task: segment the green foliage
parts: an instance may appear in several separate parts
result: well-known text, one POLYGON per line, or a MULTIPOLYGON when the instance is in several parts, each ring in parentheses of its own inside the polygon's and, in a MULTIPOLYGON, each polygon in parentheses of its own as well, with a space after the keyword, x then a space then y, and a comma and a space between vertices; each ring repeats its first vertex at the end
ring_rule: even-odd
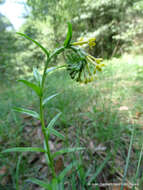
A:
POLYGON ((68 23, 68 31, 66 39, 64 42, 64 46, 67 47, 68 47, 71 41, 72 37, 72 27, 71 23, 68 23))
MULTIPOLYGON (((143 29, 142 26, 143 4, 141 0, 126 0, 128 1, 119 0, 115 1, 111 0, 104 1, 97 0, 96 2, 91 0, 78 0, 71 2, 64 0, 60 1, 56 0, 50 1, 52 0, 27 0, 25 5, 32 11, 26 16, 26 21, 20 29, 20 33, 23 33, 35 41, 42 43, 46 51, 50 46, 52 50, 60 44, 65 39, 66 31, 66 27, 65 23, 72 20, 73 28, 77 31, 73 35, 74 38, 84 37, 82 36, 91 37, 96 37, 98 42, 96 47, 89 51, 91 54, 103 57, 119 56, 126 51, 136 52, 138 53, 142 52, 142 33, 143 29)), ((0 60, 2 73, 7 76, 10 74, 9 78, 16 78, 18 74, 23 75, 31 73, 33 69, 33 67, 41 69, 43 68, 43 64, 46 59, 46 57, 40 49, 36 48, 35 44, 23 40, 20 42, 11 30, 10 32, 9 29, 10 25, 1 17, 3 21, 0 25, 0 28, 7 26, 4 33, 0 37, 2 45, 0 51, 2 55, 0 60)), ((59 57, 57 62, 62 62, 65 57, 59 57)), ((55 62, 54 58, 51 63, 52 64, 56 63, 55 62)), ((69 31, 72 29, 69 25, 69 31)))
MULTIPOLYGON (((83 150, 84 148, 79 147, 62 149, 56 152, 52 153, 50 149, 49 142, 49 138, 51 134, 53 134, 63 139, 64 137, 62 134, 57 131, 53 129, 54 124, 61 114, 62 113, 58 113, 49 123, 47 127, 46 126, 44 116, 44 109, 43 105, 49 100, 52 98, 51 96, 47 99, 43 101, 43 96, 45 92, 45 91, 44 87, 47 75, 49 72, 53 71, 53 68, 49 70, 48 69, 49 64, 50 62, 53 58, 69 49, 72 51, 77 52, 77 57, 79 57, 83 59, 83 55, 87 55, 86 54, 83 50, 81 52, 79 48, 73 48, 74 44, 70 43, 71 42, 72 34, 72 29, 71 24, 68 24, 68 32, 66 40, 64 43, 64 47, 62 46, 54 50, 53 53, 49 54, 45 47, 44 47, 38 42, 34 40, 28 36, 22 33, 17 33, 19 34, 27 39, 31 41, 39 47, 40 47, 42 51, 46 54, 47 59, 44 65, 44 68, 42 76, 40 74, 37 69, 34 69, 34 77, 38 85, 37 85, 26 80, 19 80, 26 85, 36 92, 37 95, 39 100, 39 108, 40 112, 39 114, 36 112, 28 109, 22 108, 15 108, 14 110, 18 112, 26 114, 40 120, 41 124, 41 130, 44 137, 44 149, 40 148, 32 147, 22 147, 10 148, 3 151, 2 153, 17 152, 26 152, 30 151, 35 152, 44 152, 46 155, 46 159, 51 170, 52 176, 52 188, 57 188, 58 186, 57 175, 55 171, 54 158, 62 154, 79 151, 83 150)), ((39 185, 46 188, 45 183, 35 179, 31 181, 34 182, 39 185)), ((61 176, 65 175, 67 170, 65 170, 62 174, 61 176)), ((93 42, 96 39, 92 39, 93 42)), ((84 62, 83 65, 85 64, 84 62)), ((76 66, 75 69, 76 71, 76 66)))
POLYGON ((50 22, 54 32, 55 38, 59 43, 63 38, 62 34, 63 35, 65 30, 64 23, 71 19, 73 23, 73 28, 77 30, 75 37, 79 37, 86 34, 88 36, 95 36, 98 42, 97 46, 92 52, 97 55, 103 57, 109 57, 113 55, 118 55, 122 54, 124 50, 128 51, 132 44, 134 47, 134 41, 136 40, 139 42, 137 39, 142 33, 142 25, 140 24, 137 25, 136 22, 142 22, 142 0, 126 0, 128 1, 119 0, 115 1, 111 0, 104 1, 97 0, 96 2, 91 0, 81 0, 75 1, 71 3, 66 1, 67 0, 59 1, 55 0, 55 1, 46 0, 40 1, 31 0, 27 0, 27 4, 32 8, 32 16, 36 17, 39 20, 47 22, 50 22))
POLYGON ((57 94, 54 94, 44 99, 42 104, 43 106, 49 101, 53 98, 57 96, 58 94, 59 96, 59 93, 55 93, 57 94))
POLYGON ((23 83, 32 89, 36 92, 38 96, 41 96, 41 87, 36 85, 36 84, 30 82, 26 80, 21 79, 21 80, 18 81, 23 83))
POLYGON ((7 18, 1 14, 0 15, 0 49, 0 80, 4 79, 4 78, 12 80, 13 79, 15 75, 12 75, 15 73, 16 75, 16 65, 15 63, 16 59, 14 55, 16 51, 16 38, 14 33, 13 28, 11 24, 7 18))
POLYGON ((46 182, 44 182, 35 178, 30 178, 32 179, 27 180, 27 182, 31 182, 40 186, 41 187, 42 187, 48 190, 52 190, 52 186, 46 182))
POLYGON ((15 111, 29 115, 37 119, 40 119, 40 117, 38 113, 34 111, 22 108, 14 108, 15 111))
POLYGON ((17 148, 13 148, 7 149, 1 152, 4 153, 17 152, 45 152, 45 150, 41 148, 31 147, 15 147, 17 148))
MULTIPOLYGON (((111 160, 106 163, 96 178, 95 183, 100 183, 102 175, 108 180, 108 176, 111 178, 116 179, 116 172, 123 172, 126 156, 128 151, 129 143, 132 127, 132 121, 135 121, 137 126, 136 131, 136 136, 133 145, 133 150, 131 153, 132 163, 130 161, 127 176, 131 183, 136 171, 137 161, 139 157, 140 145, 138 148, 138 142, 142 140, 142 134, 141 130, 142 124, 142 117, 138 120, 134 119, 136 111, 142 112, 142 91, 137 91, 137 88, 142 90, 142 78, 137 78, 138 74, 138 67, 142 62, 142 56, 131 56, 127 55, 118 59, 113 59, 109 61, 106 61, 107 66, 105 67, 98 80, 88 85, 81 85, 72 81, 63 69, 52 72, 48 75, 45 87, 46 88, 45 97, 48 97, 57 92, 62 92, 46 104, 45 109, 46 115, 45 119, 47 124, 59 111, 63 112, 55 124, 55 129, 62 134, 68 139, 68 143, 73 145, 73 147, 86 147, 85 150, 74 153, 64 154, 64 162, 69 164, 74 159, 80 160, 77 155, 81 154, 82 160, 74 166, 70 176, 65 175, 61 183, 59 188, 66 189, 72 189, 72 187, 84 189, 91 189, 93 188, 87 185, 89 181, 103 163, 108 154, 106 150, 100 151, 100 147, 105 147, 109 150, 114 150, 118 148, 117 154, 112 154, 111 160), (131 122, 129 118, 128 111, 119 111, 120 106, 127 106, 132 113, 131 122), (94 148, 89 148, 92 141, 94 145, 94 148), (118 157, 121 162, 116 162, 118 157), (64 183, 66 183, 67 187, 64 187, 64 183), (95 151, 99 146, 99 150, 95 151)), ((0 132, 2 141, 0 151, 4 150, 6 148, 23 146, 23 148, 35 146, 36 147, 42 147, 43 145, 37 135, 32 135, 40 128, 39 123, 35 125, 36 121, 31 118, 26 118, 12 110, 13 106, 21 107, 28 107, 34 110, 38 110, 39 103, 35 94, 19 83, 12 84, 14 85, 2 87, 1 92, 0 111, 1 115, 0 124, 0 132)), ((46 183, 50 182, 44 179, 49 179, 48 167, 44 173, 39 172, 39 161, 31 164, 29 160, 34 157, 39 158, 39 154, 25 152, 23 155, 20 166, 19 175, 19 188, 33 189, 35 186, 24 181, 29 178, 34 177, 46 183)), ((9 183, 9 188, 14 187, 14 180, 11 176, 15 176, 16 161, 18 156, 18 152, 11 154, 7 153, 0 155, 1 163, 9 168, 7 174, 13 179, 9 183)), ((50 139, 54 144, 55 150, 58 151, 57 144, 65 147, 67 147, 66 141, 61 141, 61 139, 54 137, 54 140, 50 139)), ((5 176, 0 176, 0 180, 2 180, 5 176)), ((1 186, 4 190, 5 186, 1 186)))
POLYGON ((18 34, 25 37, 26 38, 34 43, 39 47, 40 47, 43 52, 48 56, 46 57, 49 57, 49 53, 46 48, 45 48, 40 44, 39 43, 28 36, 22 33, 18 33, 20 32, 16 33, 18 34))

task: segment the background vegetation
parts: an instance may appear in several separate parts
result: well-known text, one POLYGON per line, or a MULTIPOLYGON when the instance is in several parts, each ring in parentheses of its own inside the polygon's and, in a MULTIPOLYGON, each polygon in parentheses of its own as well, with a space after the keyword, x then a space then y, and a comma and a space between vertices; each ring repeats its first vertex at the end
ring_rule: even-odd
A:
MULTIPOLYGON (((73 26, 73 39, 77 39, 81 37, 96 37, 96 46, 92 50, 88 50, 94 57, 102 57, 106 66, 101 74, 99 75, 97 80, 87 85, 80 85, 72 81, 63 68, 51 74, 47 80, 47 96, 59 92, 61 94, 48 103, 46 110, 47 114, 47 124, 60 109, 62 114, 56 125, 58 129, 66 135, 66 142, 58 141, 55 137, 51 138, 51 146, 54 150, 63 147, 78 145, 86 147, 86 151, 69 157, 65 156, 64 161, 60 165, 64 167, 73 160, 77 158, 81 161, 81 167, 75 176, 75 171, 65 179, 66 184, 66 189, 90 189, 86 186, 88 181, 99 182, 120 182, 124 173, 124 168, 126 161, 132 129, 135 128, 134 140, 131 153, 130 164, 127 176, 128 182, 132 183, 136 172, 137 164, 142 143, 142 115, 143 111, 142 107, 143 103, 143 59, 142 55, 143 47, 143 0, 75 0, 71 1, 63 0, 28 0, 24 3, 30 10, 25 16, 26 21, 19 30, 39 42, 48 49, 51 50, 58 46, 65 39, 67 28, 66 24, 69 20, 73 26), (112 151, 112 157, 106 161, 109 150, 112 151), (105 159, 106 165, 102 164, 105 159)), ((7 18, 0 13, 0 102, 0 151, 8 147, 23 146, 34 146, 41 143, 40 139, 42 138, 38 122, 32 120, 32 118, 21 116, 11 109, 15 106, 20 106, 38 109, 38 103, 34 94, 22 85, 16 82, 18 78, 29 78, 33 80, 31 76, 33 67, 37 67, 41 72, 45 58, 43 53, 33 44, 17 35, 14 28, 7 18)), ((43 179, 50 176, 41 155, 29 155, 23 154, 22 158, 22 162, 19 173, 19 189, 38 189, 38 187, 24 182, 29 177, 38 177, 43 179)), ((18 154, 13 153, 0 156, 0 188, 4 189, 15 189, 16 179, 15 171, 17 166, 18 154)), ((143 183, 142 168, 141 166, 138 178, 141 185, 143 183)), ((65 60, 65 56, 58 58, 57 64, 62 64, 65 60)), ((55 59, 52 64, 55 65, 55 59)), ((1 0, 0 3, 5 3, 1 0)))

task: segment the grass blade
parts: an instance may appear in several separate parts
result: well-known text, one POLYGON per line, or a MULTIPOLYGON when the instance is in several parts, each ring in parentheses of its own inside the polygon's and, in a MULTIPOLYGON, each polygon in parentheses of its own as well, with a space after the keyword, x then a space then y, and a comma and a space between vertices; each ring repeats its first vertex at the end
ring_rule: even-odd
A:
POLYGON ((58 151, 53 154, 53 157, 55 157, 62 154, 67 153, 69 153, 77 151, 81 151, 85 149, 86 148, 80 147, 76 147, 74 148, 70 148, 62 149, 58 151))
POLYGON ((3 151, 0 153, 4 153, 17 152, 45 152, 45 150, 41 148, 35 147, 17 147, 13 148, 10 148, 3 151))
POLYGON ((27 180, 27 182, 31 182, 40 186, 41 187, 42 187, 48 190, 53 190, 51 185, 46 183, 46 182, 43 181, 35 178, 31 178, 27 180))
POLYGON ((111 157, 111 153, 109 153, 106 157, 102 164, 97 168, 96 172, 90 179, 88 183, 90 184, 92 181, 96 179, 96 178, 100 173, 105 166, 107 162, 108 162, 111 157))
POLYGON ((15 111, 29 115, 37 119, 40 119, 40 117, 38 113, 34 111, 28 109, 15 107, 14 109, 13 107, 14 111, 15 111))
POLYGON ((22 33, 18 32, 16 33, 22 36, 36 44, 37 46, 41 48, 44 53, 45 51, 45 53, 49 58, 49 53, 46 48, 44 48, 41 44, 36 41, 32 39, 28 36, 22 33))
POLYGON ((19 178, 19 170, 22 157, 22 155, 20 155, 18 159, 17 165, 16 168, 16 180, 15 178, 16 182, 16 190, 19 190, 19 182, 18 184, 19 178))
POLYGON ((135 130, 135 126, 133 126, 132 133, 131 135, 129 148, 128 155, 126 161, 126 163, 124 171, 124 175, 122 181, 120 190, 123 190, 124 185, 126 178, 128 168, 129 164, 130 156, 131 156, 131 152, 133 141, 135 130))
MULTIPOLYGON (((136 174, 134 179, 134 183, 132 184, 136 184, 138 176, 139 176, 139 171, 141 164, 142 157, 143 151, 143 143, 141 149, 140 153, 137 167, 136 174)), ((133 185, 132 190, 135 190, 135 186, 134 187, 133 185)))

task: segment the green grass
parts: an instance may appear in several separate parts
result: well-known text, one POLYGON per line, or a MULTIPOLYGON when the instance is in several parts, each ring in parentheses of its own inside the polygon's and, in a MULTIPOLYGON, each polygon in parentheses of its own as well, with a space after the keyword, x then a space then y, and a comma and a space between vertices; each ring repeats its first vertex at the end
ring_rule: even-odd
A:
MULTIPOLYGON (((112 151, 112 157, 104 166, 93 182, 104 182, 105 178, 108 182, 117 181, 118 172, 123 174, 127 156, 132 128, 135 127, 135 134, 131 156, 132 161, 128 168, 127 179, 132 182, 136 170, 138 157, 141 147, 142 140, 143 98, 143 56, 125 55, 118 59, 114 58, 105 62, 107 65, 99 75, 97 80, 87 85, 78 84, 70 79, 66 72, 62 69, 49 75, 47 81, 45 97, 58 92, 60 94, 46 104, 46 116, 47 124, 60 110, 62 114, 56 124, 57 129, 66 136, 66 140, 62 142, 55 138, 51 140, 56 150, 59 146, 66 147, 68 146, 73 147, 74 145, 87 147, 84 152, 69 156, 65 156, 65 165, 76 158, 80 158, 80 169, 76 177, 71 176, 67 181, 71 181, 71 185, 73 189, 80 185, 82 190, 89 180, 99 170, 109 151, 112 151), (97 147, 105 148, 106 150, 96 150, 97 147)), ((0 151, 10 147, 23 146, 33 146, 41 144, 40 139, 36 131, 39 126, 37 121, 14 112, 12 108, 16 106, 25 108, 38 109, 39 103, 34 93, 23 85, 17 82, 9 85, 4 85, 0 91, 0 151)), ((26 187, 32 190, 33 186, 23 182, 29 177, 38 177, 42 178, 46 177, 44 172, 42 177, 40 171, 41 163, 40 159, 32 164, 28 159, 32 160, 33 154, 23 155, 21 162, 21 166, 19 169, 19 182, 21 186, 26 187)), ((14 153, 10 154, 0 155, 0 168, 5 165, 7 168, 5 175, 9 177, 8 184, 15 186, 16 180, 16 161, 18 161, 18 154, 14 153)), ((0 180, 3 180, 4 176, 0 174, 0 180)), ((42 156, 41 153, 37 159, 42 156)))

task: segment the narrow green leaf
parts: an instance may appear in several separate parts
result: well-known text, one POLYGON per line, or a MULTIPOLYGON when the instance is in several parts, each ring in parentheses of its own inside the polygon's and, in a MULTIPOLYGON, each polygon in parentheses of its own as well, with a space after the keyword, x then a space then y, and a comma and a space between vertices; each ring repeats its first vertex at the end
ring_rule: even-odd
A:
POLYGON ((15 180, 16 186, 16 190, 19 190, 19 171, 22 158, 22 154, 21 154, 18 159, 18 161, 16 167, 16 171, 15 180))
POLYGON ((52 128, 48 129, 47 127, 46 131, 47 130, 49 134, 52 134, 58 137, 63 140, 65 139, 64 135, 59 132, 56 130, 52 128))
POLYGON ((57 67, 51 67, 46 70, 46 74, 48 74, 48 73, 57 69, 57 67))
POLYGON ((39 86, 41 86, 42 80, 42 78, 40 74, 37 69, 38 68, 34 68, 33 71, 34 76, 39 86))
POLYGON ((123 190, 125 181, 126 181, 127 172, 128 170, 129 164, 131 153, 132 148, 134 139, 135 131, 135 127, 134 125, 132 131, 130 141, 128 152, 128 154, 126 160, 126 164, 124 170, 124 174, 122 179, 121 186, 120 190, 123 190))
POLYGON ((79 162, 77 161, 74 162, 70 164, 59 174, 58 179, 60 181, 64 180, 63 179, 70 170, 74 167, 78 166, 79 162))
POLYGON ((53 154, 53 158, 57 156, 65 153, 69 153, 73 152, 80 151, 84 150, 86 148, 80 147, 76 147, 74 148, 70 148, 62 149, 54 153, 53 154))
POLYGON ((44 48, 41 44, 36 41, 32 39, 28 36, 22 33, 18 32, 16 33, 26 38, 34 43, 39 47, 41 48, 44 53, 45 51, 45 54, 49 57, 50 54, 49 53, 46 48, 44 48))
POLYGON ((60 94, 59 93, 55 93, 57 94, 54 94, 50 96, 45 99, 44 99, 42 104, 43 106, 49 101, 56 96, 60 94))
POLYGON ((42 144, 44 144, 45 156, 47 164, 50 165, 50 161, 47 153, 48 152, 47 147, 44 139, 44 143, 42 144))
POLYGON ((67 47, 69 45, 72 38, 72 24, 70 23, 68 23, 68 32, 66 38, 66 40, 64 42, 64 46, 67 47))
POLYGON ((18 81, 23 83, 34 90, 37 94, 39 96, 41 96, 41 88, 35 84, 32 83, 26 80, 20 79, 22 80, 18 80, 18 81))
POLYGON ((49 129, 53 128, 54 125, 57 120, 61 114, 62 113, 58 113, 50 122, 47 127, 47 129, 49 129))
POLYGON ((14 109, 13 107, 14 111, 15 111, 29 115, 35 118, 40 119, 40 117, 38 113, 34 111, 22 108, 15 107, 14 109))
POLYGON ((51 185, 41 180, 35 178, 31 178, 25 181, 30 182, 31 182, 40 186, 41 187, 42 187, 48 190, 53 190, 51 185))
POLYGON ((3 151, 1 152, 3 153, 16 152, 45 152, 45 150, 41 148, 33 147, 17 147, 13 148, 10 148, 3 151))
MULTIPOLYGON (((141 166, 142 157, 143 153, 143 143, 141 149, 139 156, 137 167, 135 176, 133 181, 134 183, 135 184, 136 184, 138 177, 139 179, 139 174, 141 166)), ((135 190, 135 186, 134 187, 133 185, 132 190, 135 190)))
POLYGON ((108 162, 111 157, 111 153, 109 153, 106 157, 102 164, 100 165, 99 166, 96 171, 95 174, 94 173, 88 182, 89 184, 94 180, 95 180, 97 176, 98 176, 105 166, 107 162, 108 162))
POLYGON ((57 69, 63 68, 67 66, 66 63, 65 65, 57 66, 48 68, 46 71, 46 75, 47 74, 57 69))

